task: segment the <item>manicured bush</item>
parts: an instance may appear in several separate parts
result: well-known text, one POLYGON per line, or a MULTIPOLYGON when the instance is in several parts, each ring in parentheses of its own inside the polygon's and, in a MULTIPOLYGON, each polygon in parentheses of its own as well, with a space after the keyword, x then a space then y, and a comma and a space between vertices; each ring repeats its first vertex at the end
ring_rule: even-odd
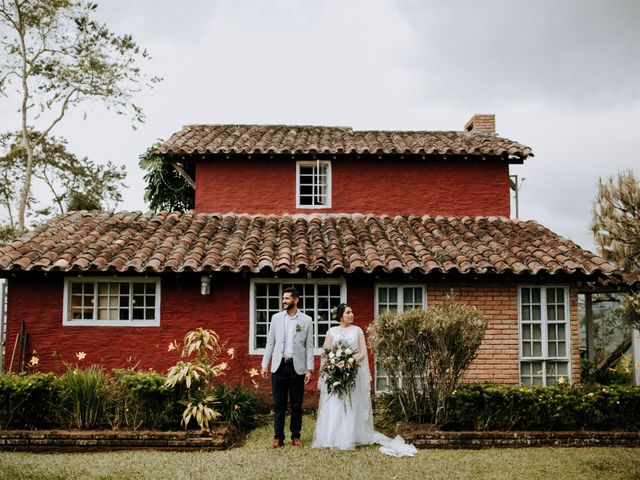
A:
POLYGON ((474 384, 458 389, 451 397, 449 421, 443 428, 457 430, 640 430, 640 388, 631 386, 563 385, 552 387, 509 387, 487 384, 474 384))
POLYGON ((0 429, 23 429, 48 428, 56 424, 56 412, 60 403, 60 390, 54 374, 16 374, 11 373, 0 376, 0 429))
POLYGON ((375 318, 368 328, 370 344, 378 362, 388 375, 390 391, 403 413, 404 420, 409 422, 432 423, 441 426, 446 424, 451 394, 456 388, 463 374, 475 357, 483 339, 488 324, 483 315, 473 307, 457 304, 452 293, 441 304, 433 305, 427 310, 415 309, 399 314, 387 312, 375 318))
POLYGON ((112 372, 114 380, 112 398, 109 406, 109 416, 112 427, 132 430, 143 429, 163 430, 179 428, 182 414, 184 407, 179 403, 183 398, 185 394, 180 388, 166 388, 164 384, 166 380, 166 375, 151 371, 147 372, 130 369, 116 369, 112 372))

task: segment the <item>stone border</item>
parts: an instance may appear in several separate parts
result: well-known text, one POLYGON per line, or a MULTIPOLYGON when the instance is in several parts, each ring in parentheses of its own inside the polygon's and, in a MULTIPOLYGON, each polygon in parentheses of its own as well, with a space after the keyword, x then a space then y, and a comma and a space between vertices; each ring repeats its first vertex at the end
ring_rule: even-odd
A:
POLYGON ((87 452, 142 449, 188 451, 213 450, 224 450, 229 448, 231 444, 230 426, 222 424, 212 427, 210 432, 194 431, 144 431, 66 430, 8 430, 0 431, 0 451, 61 452, 87 452))
POLYGON ((608 431, 560 431, 556 432, 538 431, 504 431, 464 432, 422 430, 404 431, 400 430, 400 434, 409 442, 413 444, 418 448, 469 449, 538 447, 547 446, 570 447, 594 447, 601 446, 640 447, 640 432, 608 431))
MULTIPOLYGON (((232 439, 228 425, 215 425, 208 434, 200 431, 171 431, 165 432, 155 431, 55 430, 10 430, 0 431, 0 451, 61 452, 88 452, 143 449, 156 450, 189 451, 203 451, 224 450, 232 447, 232 439)), ((640 447, 640 432, 565 431, 561 432, 505 431, 471 432, 452 432, 428 430, 407 430, 399 429, 399 433, 409 442, 422 449, 434 448, 447 449, 517 448, 546 446, 569 447, 595 447, 599 446, 640 447)))

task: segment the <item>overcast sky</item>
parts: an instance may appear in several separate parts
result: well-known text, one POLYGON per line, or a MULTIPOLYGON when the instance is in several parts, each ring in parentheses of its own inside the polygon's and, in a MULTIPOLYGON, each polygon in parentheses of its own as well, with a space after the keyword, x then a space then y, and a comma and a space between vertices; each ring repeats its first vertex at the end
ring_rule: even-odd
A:
MULTIPOLYGON (((461 130, 473 113, 496 113, 498 134, 532 147, 536 156, 510 170, 526 180, 520 193, 520 218, 535 220, 588 249, 595 249, 588 227, 599 177, 614 175, 626 167, 640 173, 640 1, 634 0, 483 0, 250 1, 98 0, 98 17, 117 33, 130 33, 154 58, 143 66, 149 74, 164 77, 164 82, 136 97, 148 118, 135 132, 127 120, 92 104, 71 114, 53 134, 66 137, 76 155, 128 165, 128 178, 121 210, 144 210, 142 172, 137 168, 138 155, 158 139, 166 139, 186 123, 254 123, 350 126, 356 129, 461 130)), ((0 99, 2 131, 17 127, 6 99, 0 99)))

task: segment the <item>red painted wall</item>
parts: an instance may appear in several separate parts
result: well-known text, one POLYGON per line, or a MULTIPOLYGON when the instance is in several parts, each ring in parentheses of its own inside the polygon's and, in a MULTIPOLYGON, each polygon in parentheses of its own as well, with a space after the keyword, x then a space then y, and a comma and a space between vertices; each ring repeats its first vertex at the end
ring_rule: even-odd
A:
MULTIPOLYGON (((64 363, 76 364, 75 352, 86 352, 85 364, 97 363, 109 368, 122 367, 137 364, 138 368, 164 371, 178 360, 176 352, 167 352, 168 344, 175 339, 181 339, 186 332, 199 326, 214 329, 237 353, 225 380, 231 383, 252 384, 247 370, 260 368, 261 356, 248 354, 249 324, 249 280, 236 275, 213 276, 211 296, 202 296, 199 292, 199 275, 183 275, 179 277, 168 276, 161 280, 161 327, 62 327, 63 279, 33 275, 10 279, 9 288, 8 331, 5 365, 8 370, 14 343, 21 321, 25 320, 30 339, 28 360, 32 349, 38 352, 40 360, 38 371, 61 371, 65 369, 64 363)), ((462 302, 475 306, 489 318, 489 328, 478 355, 466 376, 467 381, 516 384, 519 380, 517 305, 517 289, 515 284, 497 280, 492 282, 426 280, 429 306, 444 300, 444 295, 454 287, 462 302)), ((348 300, 355 312, 355 323, 365 330, 374 317, 374 279, 370 277, 349 277, 347 285, 348 300)), ((573 380, 579 380, 579 351, 577 299, 575 285, 571 285, 571 337, 573 380)), ((313 407, 317 397, 315 377, 306 402, 313 407)), ((267 397, 271 394, 269 380, 262 382, 261 390, 267 397)), ((14 361, 14 372, 17 365, 17 357, 14 361)))
POLYGON ((296 209, 296 162, 293 158, 255 156, 251 158, 233 159, 209 158, 198 160, 196 178, 196 211, 201 212, 231 212, 257 214, 310 213, 365 213, 399 215, 405 214, 424 215, 466 215, 475 216, 494 215, 509 216, 510 208, 508 164, 502 160, 423 159, 419 156, 393 159, 379 159, 375 157, 351 157, 332 160, 332 209, 296 209))

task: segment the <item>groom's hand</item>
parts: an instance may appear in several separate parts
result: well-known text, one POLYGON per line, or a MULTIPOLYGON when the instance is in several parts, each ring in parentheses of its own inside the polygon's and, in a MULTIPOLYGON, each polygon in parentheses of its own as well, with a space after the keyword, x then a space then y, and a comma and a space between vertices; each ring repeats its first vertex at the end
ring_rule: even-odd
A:
POLYGON ((268 372, 267 368, 263 367, 261 369, 261 375, 263 379, 266 379, 267 377, 267 372, 268 372))
POLYGON ((305 385, 309 383, 311 379, 312 375, 312 371, 311 370, 307 370, 304 381, 305 385))

